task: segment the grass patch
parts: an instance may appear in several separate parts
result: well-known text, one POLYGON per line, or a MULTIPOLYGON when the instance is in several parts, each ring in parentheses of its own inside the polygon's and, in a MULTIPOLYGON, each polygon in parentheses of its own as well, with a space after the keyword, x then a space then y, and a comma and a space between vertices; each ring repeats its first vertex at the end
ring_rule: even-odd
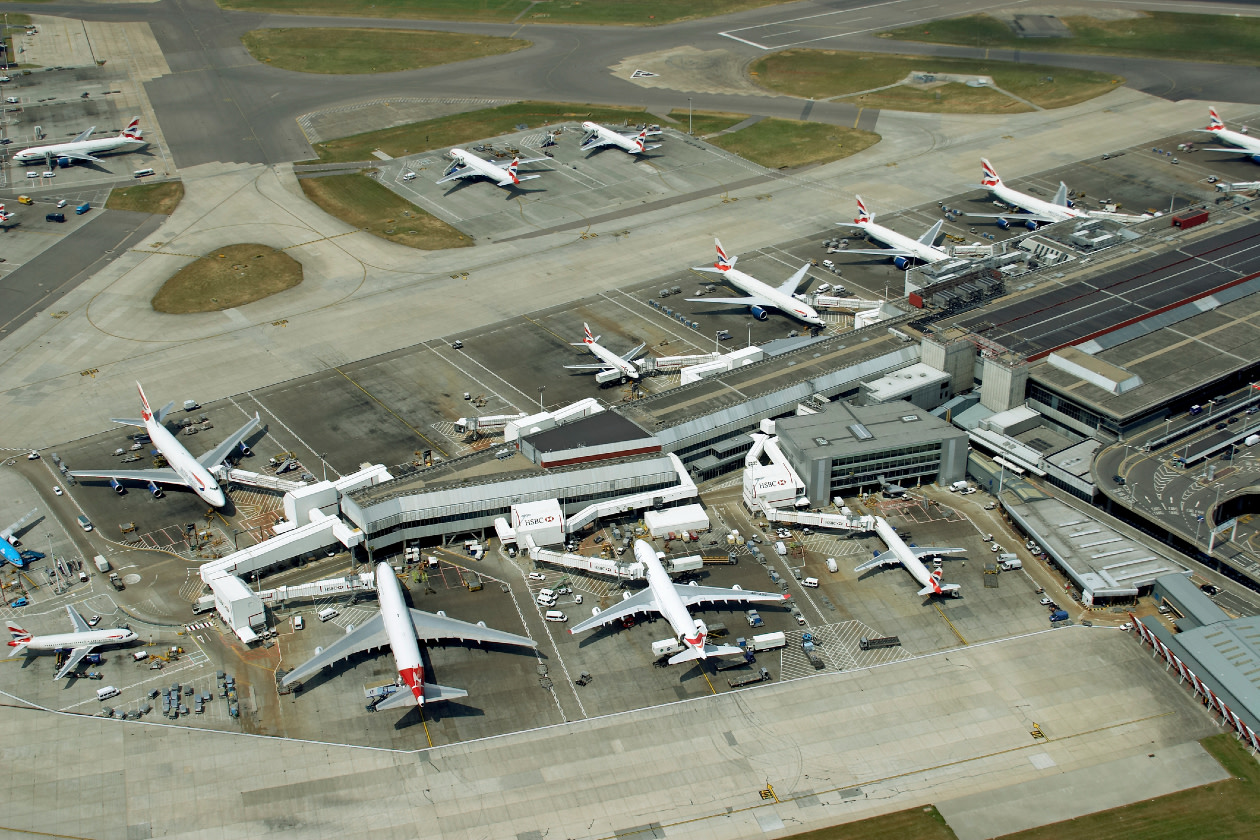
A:
POLYGON ((122 210, 169 215, 174 212, 184 195, 184 186, 180 180, 145 184, 139 184, 122 189, 114 188, 104 204, 107 209, 122 210))
POLYGON ((521 39, 441 32, 373 29, 298 28, 294 29, 263 29, 246 32, 240 40, 255 59, 283 69, 307 73, 348 74, 383 73, 417 69, 513 52, 532 45, 529 41, 521 39))
POLYGON ((1253 65, 1260 50, 1260 18, 1157 12, 1150 12, 1134 18, 1104 21, 1087 16, 1065 16, 1060 19, 1072 30, 1073 38, 1017 38, 1005 22, 986 15, 982 15, 936 21, 881 33, 880 37, 933 43, 1087 54, 1097 54, 1253 65))
MULTIPOLYGON (((757 60, 750 68, 759 84, 772 90, 799 97, 819 99, 848 95, 898 83, 914 72, 926 72, 992 76, 997 86, 1044 108, 1064 107, 1094 98, 1115 88, 1124 80, 1108 74, 1062 68, 984 60, 807 50, 786 50, 757 60)), ((1027 108, 994 90, 951 83, 934 88, 896 87, 861 95, 852 101, 872 107, 894 108, 901 110, 965 113, 1009 113, 1027 108)))
POLYGON ((183 268, 167 281, 153 298, 152 305, 155 310, 170 314, 184 314, 219 311, 248 304, 298 285, 302 280, 302 266, 284 252, 259 244, 239 244, 223 247, 183 268))
POLYGON ((822 124, 779 119, 766 119, 733 133, 711 138, 707 141, 753 162, 769 168, 787 168, 834 161, 857 153, 881 140, 877 133, 822 124))
POLYGON ((375 180, 360 172, 323 177, 299 179, 299 183, 307 197, 328 213, 360 229, 386 240, 417 249, 432 250, 472 246, 472 240, 449 225, 403 199, 375 180))
POLYGON ((905 840, 909 838, 916 840, 957 840, 956 834, 951 830, 935 807, 929 805, 849 823, 790 836, 789 840, 905 840))
POLYGON ((528 10, 519 22, 625 25, 659 25, 779 4, 783 0, 579 0, 544 0, 533 5, 527 0, 217 0, 222 8, 266 13, 299 14, 377 18, 397 18, 510 22, 528 10))
POLYGON ((1260 803, 1257 785, 1260 781, 1260 765, 1232 735, 1222 734, 1203 739, 1202 745, 1234 778, 1058 823, 1005 836, 1004 840, 1061 840, 1066 837, 1112 840, 1191 838, 1198 840, 1242 840, 1256 837, 1256 810, 1260 803))
MULTIPOLYGON (((660 119, 638 109, 539 102, 522 102, 489 109, 468 112, 351 136, 314 145, 321 162, 341 162, 371 160, 373 150, 379 149, 395 157, 454 146, 473 141, 514 132, 521 123, 533 128, 562 122, 591 120, 614 126, 628 120, 631 124, 657 123, 660 119)), ((698 113, 692 114, 696 134, 721 130, 742 120, 741 115, 698 113)), ((687 116, 685 111, 672 113, 685 131, 687 116)))

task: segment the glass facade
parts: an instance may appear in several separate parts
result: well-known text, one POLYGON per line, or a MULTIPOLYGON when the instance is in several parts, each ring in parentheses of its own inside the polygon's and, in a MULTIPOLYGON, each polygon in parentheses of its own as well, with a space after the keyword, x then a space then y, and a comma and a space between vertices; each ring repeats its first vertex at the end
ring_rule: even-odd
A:
POLYGON ((933 441, 873 452, 867 452, 835 458, 830 461, 830 488, 832 496, 841 495, 841 491, 877 484, 879 475, 889 482, 897 483, 901 479, 934 476, 940 472, 941 452, 941 441, 933 441))

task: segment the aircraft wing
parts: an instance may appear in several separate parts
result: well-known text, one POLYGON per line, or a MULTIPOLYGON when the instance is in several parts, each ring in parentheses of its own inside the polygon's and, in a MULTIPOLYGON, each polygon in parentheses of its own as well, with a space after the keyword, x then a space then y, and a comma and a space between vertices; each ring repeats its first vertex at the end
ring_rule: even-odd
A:
POLYGON ((971 218, 1000 218, 1018 222, 1026 220, 1049 223, 1059 221, 1059 219, 1047 215, 1021 211, 1004 214, 991 214, 965 213, 964 215, 971 218))
POLYGON ((623 361, 630 362, 646 347, 646 341, 628 352, 621 355, 620 357, 623 361))
POLYGON ((88 140, 92 136, 97 126, 92 126, 75 137, 71 142, 80 142, 88 140))
POLYGON ((173 469, 159 468, 152 469, 118 470, 107 472, 71 470, 69 474, 77 478, 113 478, 121 480, 132 480, 142 482, 152 482, 160 484, 172 484, 182 486, 188 485, 173 469))
POLYGON ((235 433, 227 438, 210 452, 204 454, 198 459, 201 464, 208 469, 220 465, 228 455, 243 439, 247 435, 260 424, 260 416, 256 413, 254 417, 250 419, 235 433))
POLYGON ((611 365, 599 363, 600 364, 584 364, 568 365, 562 366, 566 369, 575 370, 587 370, 600 371, 613 369, 611 365))
MULTIPOLYGON (((537 162, 544 162, 550 160, 545 157, 540 157, 538 158, 520 159, 517 161, 518 165, 522 165, 529 164, 537 162)), ((510 163, 510 159, 508 162, 510 163)))
POLYGON ((460 166, 452 172, 439 180, 435 184, 441 184, 462 178, 471 177, 475 177, 484 174, 468 166, 460 166))
POLYGON ((63 678, 79 664, 85 656, 94 649, 97 645, 89 645, 81 647, 75 648, 69 654, 62 667, 54 677, 55 681, 63 678))
POLYGON ((778 291, 789 296, 793 295, 811 264, 807 263, 798 270, 786 281, 778 287, 778 291))
POLYGON ((882 566, 901 565, 901 560, 893 551, 889 550, 881 553, 855 568, 855 573, 859 573, 882 566))
POLYGON ((457 639, 536 648, 538 643, 529 638, 485 627, 480 625, 411 608, 410 613, 417 637, 422 640, 457 639))
POLYGON ((738 305, 767 307, 778 308, 776 304, 770 302, 758 297, 749 296, 751 297, 727 298, 721 298, 709 297, 693 299, 685 299, 691 302, 716 303, 738 305))
POLYGON ((362 625, 349 632, 332 644, 285 675, 281 683, 286 686, 299 681, 340 660, 360 652, 389 645, 381 613, 377 614, 362 625))
POLYGON ((894 256, 915 257, 916 255, 912 252, 907 250, 895 248, 874 248, 872 249, 845 249, 836 253, 842 254, 856 254, 885 256, 889 257, 894 256))
POLYGON ((33 509, 21 518, 0 532, 0 539, 8 540, 13 534, 19 530, 35 517, 38 513, 38 509, 33 509))
POLYGON ((91 628, 72 606, 67 605, 67 611, 74 627, 74 632, 79 633, 90 632, 91 628))
POLYGON ((685 584, 673 584, 685 605, 690 606, 715 603, 779 602, 788 598, 787 594, 702 586, 693 586, 685 584))
POLYGON ((1251 150, 1240 147, 1201 147, 1197 150, 1202 151, 1231 152, 1237 154, 1253 155, 1256 154, 1256 150, 1251 150))
MULTIPOLYGON (((598 134, 592 134, 579 145, 579 150, 585 151, 611 145, 616 145, 615 141, 604 137, 598 134)), ((525 161, 520 162, 525 164, 525 161)))
POLYGON ((100 159, 84 152, 68 151, 60 151, 54 157, 61 158, 65 158, 88 162, 101 162, 100 159))
POLYGON ((572 627, 569 632, 574 634, 598 627, 626 617, 648 612, 660 611, 650 588, 641 591, 627 599, 608 609, 604 610, 572 627))
POLYGON ((958 547, 912 546, 911 549, 916 556, 920 557, 942 555, 952 555, 965 553, 965 549, 958 547))
MULTIPOLYGON (((467 696, 467 692, 461 689, 438 685, 425 682, 423 686, 423 694, 425 703, 455 699, 467 696)), ((415 698, 407 687, 400 687, 400 689, 384 699, 375 704, 375 710, 382 711, 402 707, 413 707, 417 704, 415 698)))

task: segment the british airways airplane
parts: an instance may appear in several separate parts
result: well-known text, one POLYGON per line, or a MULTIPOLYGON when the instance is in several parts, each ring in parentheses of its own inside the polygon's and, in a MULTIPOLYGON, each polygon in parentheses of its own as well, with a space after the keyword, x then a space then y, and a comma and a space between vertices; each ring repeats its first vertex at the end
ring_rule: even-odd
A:
POLYGON ((139 127, 139 116, 133 118, 117 136, 90 139, 95 130, 95 125, 81 133, 70 142, 33 147, 16 153, 13 157, 14 161, 21 164, 48 163, 60 158, 83 162, 101 162, 95 155, 119 151, 133 151, 147 144, 139 127))
POLYGON ((1219 151, 1250 155, 1254 161, 1260 163, 1260 139, 1245 133, 1228 129, 1215 108, 1211 107, 1209 111, 1211 121, 1207 129, 1199 129, 1212 134, 1214 138, 1235 148, 1202 148, 1201 151, 1219 151))
POLYGON ((641 373, 632 360, 647 344, 642 343, 626 353, 619 355, 599 344, 599 337, 593 336, 589 326, 584 323, 585 336, 583 341, 572 346, 585 347, 600 360, 599 364, 564 365, 565 369, 602 372, 612 370, 619 372, 623 379, 639 380, 641 373))
POLYGON ((440 184, 463 178, 483 177, 495 182, 497 186, 513 188, 528 180, 539 178, 538 174, 518 175, 517 170, 520 165, 548 160, 540 158, 521 160, 518 156, 513 159, 506 169, 496 164, 478 157, 471 153, 454 147, 450 152, 452 162, 444 172, 444 177, 435 183, 440 184))
POLYGON ((781 602, 790 598, 789 594, 700 586, 693 584, 676 584, 670 579, 653 547, 642 539, 634 542, 634 558, 646 568, 649 587, 605 610, 595 612, 593 616, 575 625, 569 632, 577 634, 623 618, 649 612, 659 613, 669 622, 679 642, 685 649, 668 660, 671 664, 717 656, 741 654, 744 649, 730 645, 712 645, 707 643, 708 629, 704 622, 691 616, 687 607, 701 604, 781 602))
POLYGON ((944 250, 933 245, 943 226, 942 219, 916 240, 876 223, 874 214, 870 213, 860 196, 855 196, 860 215, 851 223, 837 223, 838 226, 858 228, 877 241, 890 247, 879 249, 847 249, 844 254, 867 254, 891 257, 898 269, 906 270, 914 259, 930 264, 948 258, 949 254, 944 250))
POLYGON ((226 496, 209 470, 217 468, 260 422, 258 414, 214 449, 197 459, 167 430, 162 421, 174 406, 173 401, 157 412, 153 412, 139 383, 137 385, 142 405, 142 419, 127 419, 111 418, 112 422, 145 428, 153 444, 167 461, 169 468, 103 471, 74 470, 69 473, 77 478, 107 478, 118 494, 125 492, 119 481, 124 480, 147 482, 149 491, 156 499, 163 496, 159 484, 181 485, 187 487, 215 508, 223 507, 226 503, 226 496))
POLYGON ((1054 198, 1050 202, 1024 193, 1007 186, 987 159, 982 159, 982 186, 988 188, 994 197, 1022 212, 995 214, 966 213, 967 217, 997 219, 998 227, 1009 229, 1012 222, 1023 223, 1029 230, 1034 230, 1042 223, 1052 223, 1075 218, 1102 218, 1122 222, 1136 222, 1151 218, 1150 215, 1136 215, 1078 209, 1071 206, 1067 197, 1068 189, 1065 183, 1061 182, 1054 198))
POLYGON ((739 298, 721 298, 709 297, 686 300, 693 302, 717 303, 748 306, 752 315, 763 322, 769 318, 769 309, 776 309, 791 317, 815 327, 825 326, 817 311, 793 295, 811 264, 806 263, 778 288, 772 287, 735 268, 738 256, 728 256, 719 240, 715 238, 715 242, 718 259, 713 267, 695 267, 695 271, 719 274, 735 288, 750 296, 739 298))
POLYGON ((578 148, 582 151, 589 151, 608 146, 614 146, 632 155, 638 155, 660 148, 661 144, 647 144, 648 131, 646 127, 636 136, 628 136, 593 122, 587 121, 582 124, 583 129, 588 132, 578 148))
POLYGON ((70 606, 66 606, 67 611, 74 627, 74 632, 41 636, 35 636, 13 622, 6 623, 11 639, 8 643, 9 651, 6 658, 12 658, 28 652, 50 652, 69 649, 70 653, 53 679, 60 680, 76 667, 83 658, 98 646, 124 644, 136 639, 137 635, 128 627, 95 630, 70 606))

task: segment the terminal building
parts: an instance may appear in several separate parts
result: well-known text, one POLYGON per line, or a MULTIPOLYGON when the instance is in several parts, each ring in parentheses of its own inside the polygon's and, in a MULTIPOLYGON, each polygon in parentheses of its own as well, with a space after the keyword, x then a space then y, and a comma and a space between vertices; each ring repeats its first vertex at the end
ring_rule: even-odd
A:
POLYGON ((779 447, 805 484, 806 495, 817 504, 863 489, 878 488, 884 481, 903 485, 936 482, 944 486, 965 478, 967 462, 968 435, 919 407, 903 401, 888 404, 856 406, 841 402, 828 403, 823 411, 778 419, 775 424, 779 447))

